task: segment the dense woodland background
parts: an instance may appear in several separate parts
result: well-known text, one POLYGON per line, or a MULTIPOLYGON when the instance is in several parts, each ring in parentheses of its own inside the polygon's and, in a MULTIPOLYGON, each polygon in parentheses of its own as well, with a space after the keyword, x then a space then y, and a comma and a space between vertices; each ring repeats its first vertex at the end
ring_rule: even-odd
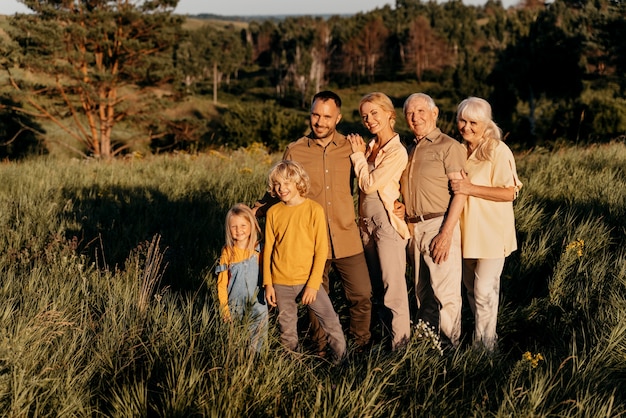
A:
MULTIPOLYGON (((0 159, 0 176, 0 411, 1 416, 326 417, 619 417, 626 416, 626 203, 625 4, 621 0, 529 2, 505 10, 499 1, 473 8, 456 1, 441 3, 398 0, 394 6, 352 16, 245 18, 210 16, 183 17, 171 14, 178 0, 20 0, 35 12, 0 19, 0 159), (263 193, 267 173, 286 143, 307 131, 308 103, 315 90, 336 89, 345 101, 339 130, 364 132, 356 109, 361 95, 376 90, 387 92, 399 108, 410 93, 423 90, 433 96, 441 108, 440 127, 453 135, 455 105, 469 94, 488 98, 512 148, 524 187, 514 205, 519 249, 508 258, 502 277, 498 351, 492 354, 470 349, 471 316, 465 315, 463 347, 445 355, 433 348, 434 341, 415 332, 408 349, 394 354, 377 345, 363 355, 350 350, 348 363, 338 368, 308 353, 295 357, 280 348, 275 321, 271 323, 270 349, 257 358, 247 352, 246 324, 225 324, 219 314, 213 268, 223 243, 224 214, 236 201, 251 203, 263 193)), ((332 299, 345 325, 348 308, 337 280, 332 299)), ((411 136, 401 117, 396 128, 407 141, 411 136)))
MULTIPOLYGON (((293 16, 270 18, 243 18, 208 15, 185 17, 172 14, 177 0, 133 2, 102 0, 72 2, 23 0, 35 13, 0 19, 0 61, 4 69, 0 79, 0 157, 15 158, 30 154, 59 153, 107 158, 119 155, 202 150, 225 146, 235 148, 261 142, 272 152, 305 132, 307 109, 312 94, 322 89, 335 89, 345 98, 343 130, 362 130, 356 110, 360 96, 377 89, 391 96, 399 108, 410 93, 421 90, 434 97, 442 111, 441 127, 453 135, 453 116, 457 102, 472 94, 487 98, 493 105, 495 116, 513 148, 605 141, 623 137, 626 132, 626 76, 626 3, 619 0, 557 0, 551 3, 529 0, 505 10, 500 1, 489 1, 483 6, 467 6, 456 0, 443 3, 401 0, 390 6, 351 16, 293 16)), ((408 138, 407 125, 397 127, 408 138)))

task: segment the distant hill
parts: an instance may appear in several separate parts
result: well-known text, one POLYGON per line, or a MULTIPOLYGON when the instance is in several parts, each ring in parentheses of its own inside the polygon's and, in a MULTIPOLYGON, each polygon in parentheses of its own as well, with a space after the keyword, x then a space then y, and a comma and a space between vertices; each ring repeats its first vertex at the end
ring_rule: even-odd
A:
MULTIPOLYGON (((275 15, 261 15, 247 16, 225 15, 203 13, 201 14, 186 14, 187 18, 191 20, 208 21, 222 21, 230 23, 239 22, 246 24, 253 21, 267 21, 280 22, 290 17, 307 16, 320 17, 324 19, 328 19, 333 16, 339 16, 344 17, 351 16, 351 14, 317 14, 313 15, 309 14, 297 14, 275 15)), ((0 13, 0 28, 4 25, 6 25, 7 18, 11 16, 0 13)))
MULTIPOLYGON (((218 27, 227 25, 244 28, 251 22, 255 21, 257 22, 270 21, 277 23, 282 21, 289 17, 306 16, 312 16, 319 17, 326 19, 336 15, 327 14, 311 15, 266 15, 244 16, 239 16, 208 14, 199 14, 193 15, 187 14, 184 27, 189 30, 194 30, 203 25, 210 24, 218 27)), ((343 17, 351 15, 338 15, 343 17)))
POLYGON ((333 16, 340 16, 342 17, 351 16, 351 14, 317 14, 313 15, 309 14, 299 14, 277 15, 265 15, 243 16, 236 16, 230 15, 228 16, 212 14, 198 14, 196 15, 188 15, 189 18, 212 20, 239 21, 243 22, 260 21, 282 21, 289 17, 308 16, 320 17, 324 19, 327 19, 333 16))

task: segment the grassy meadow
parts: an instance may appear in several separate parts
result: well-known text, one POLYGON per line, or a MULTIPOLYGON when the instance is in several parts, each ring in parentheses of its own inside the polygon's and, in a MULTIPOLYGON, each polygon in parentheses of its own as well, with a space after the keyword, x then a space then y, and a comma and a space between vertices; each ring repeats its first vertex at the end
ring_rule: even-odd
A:
MULTIPOLYGON (((227 153, 181 154, 142 158, 138 155, 110 162, 44 158, 0 165, 0 415, 10 417, 158 416, 167 417, 385 417, 389 416, 468 417, 614 417, 626 414, 626 195, 626 144, 619 142, 600 146, 564 148, 556 151, 537 149, 517 156, 519 174, 524 186, 515 206, 520 249, 507 259, 502 281, 498 352, 491 355, 466 347, 441 355, 428 338, 414 338, 405 352, 391 353, 377 346, 364 355, 350 352, 347 364, 336 366, 309 354, 291 355, 279 347, 274 317, 271 324, 270 349, 258 357, 250 356, 243 326, 222 323, 217 308, 213 267, 223 241, 223 220, 227 209, 235 202, 251 203, 264 192, 266 174, 277 155, 269 155, 257 147, 227 153)), ((338 285, 333 290, 337 308, 344 322, 347 314, 338 285)))

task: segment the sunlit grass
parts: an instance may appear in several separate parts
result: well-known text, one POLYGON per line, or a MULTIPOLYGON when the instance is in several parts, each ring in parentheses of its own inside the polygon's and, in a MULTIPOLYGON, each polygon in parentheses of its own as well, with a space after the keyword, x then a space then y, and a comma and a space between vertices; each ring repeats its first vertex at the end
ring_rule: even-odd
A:
MULTIPOLYGON (((111 162, 45 159, 0 164, 0 410, 3 416, 212 416, 325 417, 438 416, 480 417, 539 416, 581 417, 620 416, 626 412, 623 391, 626 373, 626 264, 624 216, 626 205, 626 149, 621 143, 596 147, 566 149, 552 153, 537 150, 518 158, 519 175, 525 185, 515 206, 520 249, 508 259, 502 281, 502 300, 499 318, 499 351, 491 354, 466 347, 442 355, 428 338, 414 338, 405 352, 391 353, 378 344, 364 355, 349 351, 348 362, 337 367, 310 354, 286 353, 278 343, 275 316, 271 315, 269 348, 257 356, 250 355, 245 324, 223 323, 218 312, 213 267, 222 243, 225 211, 235 202, 251 203, 264 192, 267 172, 277 157, 255 147, 230 153, 184 154, 144 158, 139 155, 111 162)), ((347 308, 338 297, 338 312, 345 318, 347 308)))

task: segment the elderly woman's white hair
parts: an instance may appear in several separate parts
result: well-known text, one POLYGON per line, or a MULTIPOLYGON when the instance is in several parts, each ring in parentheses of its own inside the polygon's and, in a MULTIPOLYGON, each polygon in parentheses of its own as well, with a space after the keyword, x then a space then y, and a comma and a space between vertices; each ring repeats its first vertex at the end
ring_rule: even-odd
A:
POLYGON ((484 99, 477 97, 468 97, 461 102, 457 108, 457 122, 461 119, 480 121, 486 124, 486 128, 484 134, 476 149, 476 157, 480 160, 489 160, 492 152, 498 142, 502 140, 502 131, 492 119, 492 109, 490 104, 484 99))

